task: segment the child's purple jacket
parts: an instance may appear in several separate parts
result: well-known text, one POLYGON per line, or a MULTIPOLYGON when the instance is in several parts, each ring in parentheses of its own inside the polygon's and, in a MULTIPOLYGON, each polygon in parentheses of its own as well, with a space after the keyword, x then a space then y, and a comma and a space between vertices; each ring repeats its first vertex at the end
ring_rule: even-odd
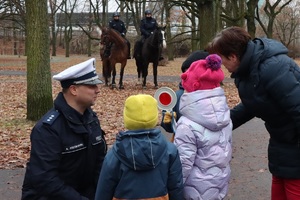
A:
POLYGON ((184 93, 181 98, 180 105, 180 111, 182 115, 178 122, 174 142, 178 149, 182 165, 184 189, 184 199, 223 199, 227 194, 230 175, 231 172, 229 163, 231 159, 232 151, 231 143, 232 137, 232 125, 230 117, 230 111, 222 88, 218 87, 210 90, 200 90, 189 93, 184 93))

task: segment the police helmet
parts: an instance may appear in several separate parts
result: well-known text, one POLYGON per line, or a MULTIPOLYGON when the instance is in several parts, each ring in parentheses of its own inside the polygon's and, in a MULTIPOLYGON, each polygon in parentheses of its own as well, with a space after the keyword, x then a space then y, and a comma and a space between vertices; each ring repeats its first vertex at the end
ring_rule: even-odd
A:
POLYGON ((119 17, 121 15, 117 12, 114 12, 113 15, 113 17, 119 17))
POLYGON ((145 15, 150 14, 152 14, 151 10, 147 9, 146 11, 145 9, 145 15))

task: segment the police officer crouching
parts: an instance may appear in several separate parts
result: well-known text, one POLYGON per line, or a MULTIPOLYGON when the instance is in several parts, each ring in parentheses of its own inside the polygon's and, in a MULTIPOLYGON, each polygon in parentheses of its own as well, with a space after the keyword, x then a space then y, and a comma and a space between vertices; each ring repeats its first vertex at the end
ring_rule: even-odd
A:
POLYGON ((99 120, 96 114, 90 107, 94 105, 99 92, 98 84, 103 83, 99 79, 95 69, 95 57, 91 59, 71 67, 52 77, 61 82, 62 90, 54 101, 54 107, 39 120, 32 130, 30 138, 31 140, 31 150, 29 162, 27 164, 22 190, 22 200, 42 199, 53 200, 63 199, 68 200, 82 199, 83 200, 93 200, 95 195, 95 191, 102 164, 107 151, 106 141, 104 137, 105 133, 101 128, 99 120))
MULTIPOLYGON (((126 37, 125 38, 127 31, 127 30, 123 21, 121 20, 120 19, 120 14, 118 12, 114 12, 113 14, 113 18, 110 22, 109 20, 109 27, 115 30, 120 33, 122 37, 126 40, 128 48, 128 59, 131 59, 130 53, 131 47, 130 43, 126 37)), ((110 56, 110 53, 109 54, 110 56)))

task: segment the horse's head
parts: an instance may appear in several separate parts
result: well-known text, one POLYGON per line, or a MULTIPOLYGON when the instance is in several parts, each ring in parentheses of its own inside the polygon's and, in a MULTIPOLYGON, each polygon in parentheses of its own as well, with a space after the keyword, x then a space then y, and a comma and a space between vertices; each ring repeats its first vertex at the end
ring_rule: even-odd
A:
POLYGON ((108 44, 113 43, 117 45, 123 45, 126 40, 122 37, 120 33, 113 29, 108 27, 106 27, 101 30, 102 32, 100 39, 102 44, 103 45, 104 45, 108 44))
POLYGON ((165 26, 163 27, 159 27, 154 31, 150 37, 150 41, 151 45, 155 46, 159 45, 163 45, 164 49, 166 47, 165 38, 165 26))
POLYGON ((109 33, 110 32, 109 28, 105 27, 101 29, 101 33, 102 33, 100 37, 100 41, 102 42, 99 42, 103 45, 107 45, 107 44, 111 43, 111 38, 109 37, 111 37, 109 33))
POLYGON ((158 27, 158 29, 161 29, 162 36, 162 40, 163 48, 166 48, 166 44, 165 35, 165 30, 166 26, 162 26, 164 27, 158 27))

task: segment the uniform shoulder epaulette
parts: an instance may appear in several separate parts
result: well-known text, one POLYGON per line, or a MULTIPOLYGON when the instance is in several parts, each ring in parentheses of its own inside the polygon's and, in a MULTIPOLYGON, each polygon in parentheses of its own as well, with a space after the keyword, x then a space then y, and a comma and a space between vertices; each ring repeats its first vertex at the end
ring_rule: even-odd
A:
POLYGON ((47 116, 46 115, 43 121, 43 123, 45 123, 51 125, 52 125, 52 124, 57 118, 60 114, 58 111, 54 110, 50 112, 49 112, 47 116))

